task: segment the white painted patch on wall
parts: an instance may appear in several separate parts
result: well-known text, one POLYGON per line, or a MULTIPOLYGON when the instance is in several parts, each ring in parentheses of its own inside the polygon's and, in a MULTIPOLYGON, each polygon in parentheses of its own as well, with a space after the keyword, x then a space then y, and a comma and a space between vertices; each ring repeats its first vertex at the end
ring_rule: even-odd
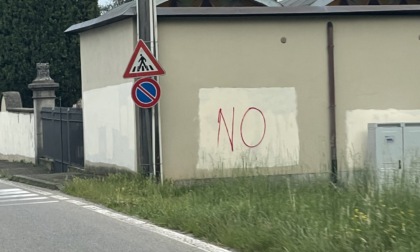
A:
POLYGON ((15 159, 19 159, 20 157, 29 159, 34 161, 35 155, 35 142, 34 133, 35 129, 34 116, 32 113, 19 113, 9 112, 3 111, 5 112, 0 112, 0 154, 2 158, 6 158, 10 155, 11 156, 10 161, 20 161, 15 159))
POLYGON ((367 147, 367 141, 368 123, 385 123, 408 122, 420 122, 420 110, 398 110, 394 109, 378 110, 371 109, 367 110, 358 109, 356 110, 346 111, 346 157, 347 163, 350 168, 360 168, 364 167, 366 163, 367 147))
POLYGON ((84 120, 84 138, 85 160, 94 163, 100 163, 122 167, 135 171, 136 170, 135 153, 135 119, 134 104, 131 98, 131 92, 132 82, 87 91, 83 92, 84 120))
POLYGON ((277 167, 295 165, 299 164, 299 140, 297 120, 297 101, 295 88, 202 88, 199 92, 199 148, 197 169, 234 168, 277 167))

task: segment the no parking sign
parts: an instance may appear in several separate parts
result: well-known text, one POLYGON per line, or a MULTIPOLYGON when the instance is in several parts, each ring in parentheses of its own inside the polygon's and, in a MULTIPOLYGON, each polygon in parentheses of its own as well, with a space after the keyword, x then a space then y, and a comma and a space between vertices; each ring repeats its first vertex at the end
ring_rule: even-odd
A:
POLYGON ((150 108, 157 104, 159 100, 161 92, 160 89, 159 85, 154 79, 148 78, 143 78, 135 82, 132 88, 131 93, 132 98, 136 105, 142 108, 150 108))

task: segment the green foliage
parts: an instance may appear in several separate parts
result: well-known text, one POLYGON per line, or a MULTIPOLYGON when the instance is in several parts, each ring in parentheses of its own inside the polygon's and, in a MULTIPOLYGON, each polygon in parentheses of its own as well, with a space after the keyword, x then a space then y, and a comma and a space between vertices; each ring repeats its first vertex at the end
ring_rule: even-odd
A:
POLYGON ((19 91, 22 96, 24 106, 32 106, 32 93, 27 87, 36 76, 36 63, 43 62, 50 62, 50 75, 60 86, 57 96, 62 96, 63 106, 69 106, 74 103, 81 97, 80 53, 78 36, 65 34, 65 29, 74 24, 97 17, 100 13, 96 0, 81 0, 77 1, 59 0, 1 0, 0 5, 0 91, 19 91))
POLYGON ((242 251, 386 251, 417 251, 420 244, 420 210, 419 185, 403 182, 380 188, 363 174, 361 179, 352 184, 341 187, 332 186, 326 179, 297 180, 289 178, 274 178, 259 176, 243 178, 216 180, 209 183, 181 186, 168 182, 157 184, 152 180, 135 175, 118 174, 105 178, 85 180, 77 179, 66 187, 67 193, 88 199, 125 213, 148 219, 158 224, 191 233, 198 237, 242 251))

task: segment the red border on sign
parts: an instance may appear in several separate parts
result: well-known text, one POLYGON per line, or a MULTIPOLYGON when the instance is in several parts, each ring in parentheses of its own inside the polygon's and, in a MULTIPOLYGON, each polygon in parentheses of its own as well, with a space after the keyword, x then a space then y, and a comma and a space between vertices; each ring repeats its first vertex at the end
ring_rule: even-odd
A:
POLYGON ((150 108, 156 105, 160 99, 160 95, 161 93, 159 84, 153 79, 149 78, 144 78, 136 81, 133 86, 131 92, 132 99, 135 103, 138 106, 142 108, 150 108), (147 93, 144 94, 153 100, 149 103, 144 103, 138 100, 136 93, 137 88, 139 88, 145 91, 141 86, 142 82, 143 84, 144 82, 148 82, 152 84, 156 89, 156 97, 154 97, 147 93))
POLYGON ((161 75, 166 74, 164 70, 157 61, 157 60, 146 45, 143 40, 140 39, 137 44, 137 45, 124 73, 123 78, 133 78, 151 76, 161 75), (142 73, 130 73, 130 72, 134 65, 134 61, 136 60, 137 56, 138 55, 141 48, 143 48, 144 51, 148 57, 152 62, 156 69, 155 71, 146 72, 142 73))

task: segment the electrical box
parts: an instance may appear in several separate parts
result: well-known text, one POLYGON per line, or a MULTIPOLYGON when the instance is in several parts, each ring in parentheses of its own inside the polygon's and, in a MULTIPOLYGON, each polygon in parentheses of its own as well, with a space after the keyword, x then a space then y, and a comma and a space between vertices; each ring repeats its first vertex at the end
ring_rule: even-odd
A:
POLYGON ((404 168, 409 169, 412 171, 420 169, 420 123, 405 123, 403 130, 403 140, 404 144, 403 146, 404 158, 404 168))
POLYGON ((390 179, 394 179, 396 175, 399 175, 403 172, 411 172, 415 169, 420 169, 420 123, 370 123, 368 126, 368 159, 371 166, 376 169, 379 179, 388 181, 390 179))

